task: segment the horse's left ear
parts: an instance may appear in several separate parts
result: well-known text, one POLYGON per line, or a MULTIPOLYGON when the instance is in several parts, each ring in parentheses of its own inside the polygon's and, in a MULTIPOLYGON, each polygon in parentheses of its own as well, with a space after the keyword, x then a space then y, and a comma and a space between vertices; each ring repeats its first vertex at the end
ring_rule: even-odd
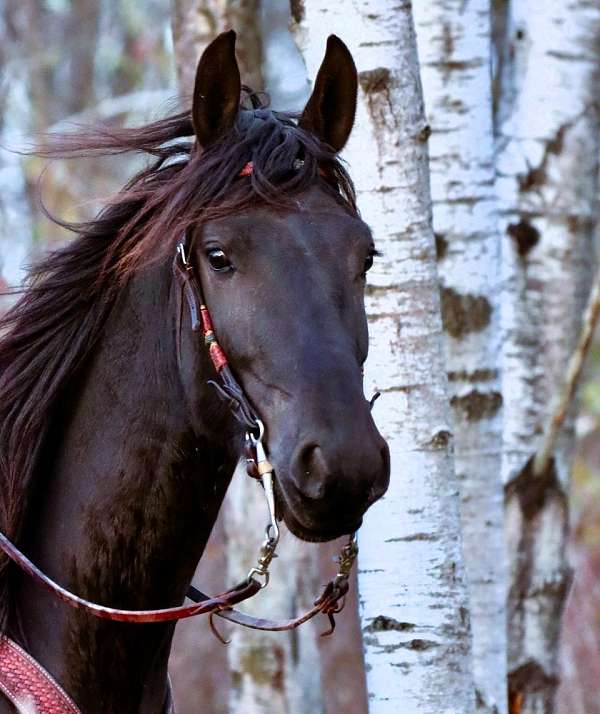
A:
POLYGON ((326 53, 317 76, 313 92, 304 110, 299 123, 300 127, 315 134, 337 152, 341 150, 346 143, 354 123, 356 109, 358 81, 356 68, 351 53, 343 42, 335 34, 328 37, 326 53))
POLYGON ((231 129, 239 110, 241 87, 240 73, 235 54, 236 33, 231 30, 218 35, 208 46, 202 55, 197 68, 194 90, 192 113, 193 126, 200 145, 206 147, 231 129))

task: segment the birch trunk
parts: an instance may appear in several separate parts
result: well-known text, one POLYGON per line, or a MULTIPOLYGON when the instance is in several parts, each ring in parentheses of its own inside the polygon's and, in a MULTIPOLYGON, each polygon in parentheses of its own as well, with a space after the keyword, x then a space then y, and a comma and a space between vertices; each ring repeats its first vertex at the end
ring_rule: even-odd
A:
MULTIPOLYGON (((323 706, 316 624, 310 623, 297 631, 284 633, 266 633, 238 628, 231 633, 232 641, 227 650, 231 681, 229 693, 229 711, 247 714, 321 714, 323 706)), ((196 63, 205 43, 227 27, 233 27, 238 33, 236 49, 243 82, 262 90, 262 42, 257 0, 173 0, 175 45, 178 52, 178 74, 182 83, 182 94, 191 94, 196 63)), ((245 609, 249 612, 288 619, 312 607, 314 598, 322 588, 318 577, 317 546, 304 545, 286 532, 278 548, 278 557, 271 569, 271 584, 245 609)), ((227 558, 227 583, 237 582, 254 566, 267 521, 266 505, 262 489, 247 476, 243 468, 237 468, 222 510, 221 526, 224 533, 227 558)), ((274 94, 275 103, 282 98, 274 94)))
POLYGON ((600 5, 586 0, 573 0, 567 7, 542 0, 511 3, 506 20, 498 112, 498 190, 501 212, 503 291, 502 300, 504 427, 503 475, 506 486, 506 517, 509 558, 509 693, 512 711, 527 714, 553 713, 558 674, 558 640, 561 614, 570 576, 564 552, 568 525, 567 495, 573 450, 572 419, 560 436, 550 464, 542 474, 533 474, 532 462, 553 396, 559 387, 580 327, 580 318, 589 283, 594 221, 597 217, 598 165, 600 142, 597 110, 600 30, 600 5))
POLYGON ((442 331, 426 150, 429 128, 425 123, 410 2, 364 2, 312 0, 292 3, 295 36, 312 77, 321 59, 327 33, 336 32, 346 41, 357 63, 360 84, 357 121, 346 155, 357 186, 363 218, 370 224, 384 256, 370 274, 371 284, 367 291, 372 347, 365 381, 383 392, 375 410, 391 450, 392 476, 388 493, 367 515, 360 536, 359 586, 370 711, 374 713, 465 714, 474 711, 470 648, 469 615, 461 558, 458 493, 451 450, 447 385, 442 345, 442 331))
POLYGON ((476 711, 501 714, 507 712, 506 633, 506 578, 501 469, 501 404, 499 365, 499 246, 497 206, 494 183, 494 149, 491 80, 490 6, 488 0, 431 0, 414 4, 426 113, 432 129, 429 144, 433 218, 438 254, 446 358, 455 433, 455 464, 461 490, 461 513, 464 554, 470 598, 473 639, 473 665, 476 693, 476 711))

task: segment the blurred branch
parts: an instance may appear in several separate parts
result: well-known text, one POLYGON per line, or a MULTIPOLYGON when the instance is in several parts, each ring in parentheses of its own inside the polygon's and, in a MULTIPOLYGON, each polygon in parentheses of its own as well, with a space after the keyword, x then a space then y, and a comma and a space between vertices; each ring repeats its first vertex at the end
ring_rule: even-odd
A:
POLYGON ((566 417, 576 389, 586 357, 590 347, 595 327, 600 311, 600 270, 595 278, 583 319, 583 326, 578 343, 569 361, 564 383, 554 402, 541 445, 534 458, 533 469, 534 476, 539 476, 546 471, 560 430, 566 417))

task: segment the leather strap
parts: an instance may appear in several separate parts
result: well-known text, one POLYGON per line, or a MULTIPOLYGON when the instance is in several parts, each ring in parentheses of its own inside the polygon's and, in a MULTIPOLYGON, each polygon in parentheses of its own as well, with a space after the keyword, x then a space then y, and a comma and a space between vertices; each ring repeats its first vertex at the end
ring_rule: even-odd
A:
POLYGON ((4 635, 0 635, 0 691, 16 706, 18 711, 31 711, 37 714, 81 714, 80 710, 66 693, 44 668, 40 665, 16 643, 4 635))
MULTIPOLYGON (((326 585, 323 593, 315 602, 313 608, 294 618, 277 620, 254 617, 232 608, 214 613, 220 617, 238 625, 248 628, 265 631, 287 631, 295 629, 321 613, 329 617, 330 629, 324 632, 322 636, 331 635, 335 628, 335 622, 333 615, 339 613, 343 609, 344 603, 343 599, 349 590, 348 579, 344 576, 338 576, 326 585)), ((188 591, 188 597, 194 601, 199 602, 208 597, 192 585, 188 591)))
POLYGON ((14 562, 37 582, 53 593, 56 597, 72 607, 83 610, 99 618, 114 621, 137 623, 161 622, 177 620, 205 614, 216 614, 238 624, 255 629, 276 631, 294 629, 320 613, 327 615, 332 626, 331 630, 323 634, 331 634, 334 626, 333 615, 342 609, 337 603, 344 597, 348 589, 347 575, 338 576, 328 584, 313 608, 295 619, 278 621, 252 617, 233 609, 234 605, 257 595, 262 586, 255 578, 249 578, 233 588, 215 597, 208 596, 192 587, 187 597, 198 601, 194 604, 161 609, 143 610, 133 610, 113 608, 89 601, 69 591, 48 577, 23 554, 4 534, 0 533, 0 547, 14 562))
POLYGON ((180 342, 182 303, 184 298, 188 308, 193 332, 203 331, 204 338, 219 381, 209 380, 208 383, 215 388, 218 394, 226 403, 233 415, 246 430, 257 431, 257 415, 230 368, 226 357, 217 340, 208 308, 204 302, 201 285, 196 275, 193 264, 189 259, 190 252, 187 234, 185 234, 177 249, 173 263, 173 273, 180 287, 180 302, 177 313, 177 355, 180 363, 180 342))
POLYGON ((161 609, 141 610, 133 610, 113 608, 89 601, 72 593, 48 577, 23 554, 4 534, 0 533, 0 547, 14 562, 37 582, 49 590, 58 598, 72 607, 83 610, 99 618, 116 621, 140 623, 161 622, 183 619, 203 614, 207 614, 228 608, 253 596, 261 589, 261 584, 257 580, 250 578, 231 589, 217 596, 208 598, 200 603, 161 609))

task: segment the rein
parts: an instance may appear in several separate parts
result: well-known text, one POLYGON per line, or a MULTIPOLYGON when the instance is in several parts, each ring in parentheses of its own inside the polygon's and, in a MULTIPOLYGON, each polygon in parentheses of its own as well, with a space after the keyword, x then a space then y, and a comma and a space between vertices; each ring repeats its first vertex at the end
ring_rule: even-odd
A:
MULTIPOLYGON (((349 586, 348 582, 352 566, 359 550, 353 534, 338 559, 339 567, 337 575, 326 586, 312 608, 295 618, 283 620, 256 618, 234 609, 233 606, 256 595, 269 581, 269 566, 274 557, 279 535, 275 509, 274 470, 268 459, 264 444, 264 426, 232 372, 226 356, 216 338, 209 311, 203 299, 201 287, 189 257, 187 236, 177 247, 173 265, 173 271, 189 310, 193 333, 201 330, 219 381, 208 381, 226 403, 233 415, 246 428, 246 466, 248 474, 262 484, 267 502, 269 518, 265 538, 260 548, 257 562, 243 581, 217 596, 206 595, 192 586, 186 595, 194 604, 160 609, 142 610, 118 609, 92 602, 71 592, 50 578, 31 562, 7 536, 0 531, 0 549, 27 574, 65 603, 101 619, 134 623, 167 622, 208 613, 212 630, 220 640, 224 641, 214 627, 211 616, 216 615, 245 627, 262 630, 281 631, 294 629, 321 613, 328 617, 331 627, 322 635, 330 635, 335 629, 334 614, 341 611, 349 586)), ((245 176, 252 172, 252 165, 247 163, 240 175, 245 176)))

